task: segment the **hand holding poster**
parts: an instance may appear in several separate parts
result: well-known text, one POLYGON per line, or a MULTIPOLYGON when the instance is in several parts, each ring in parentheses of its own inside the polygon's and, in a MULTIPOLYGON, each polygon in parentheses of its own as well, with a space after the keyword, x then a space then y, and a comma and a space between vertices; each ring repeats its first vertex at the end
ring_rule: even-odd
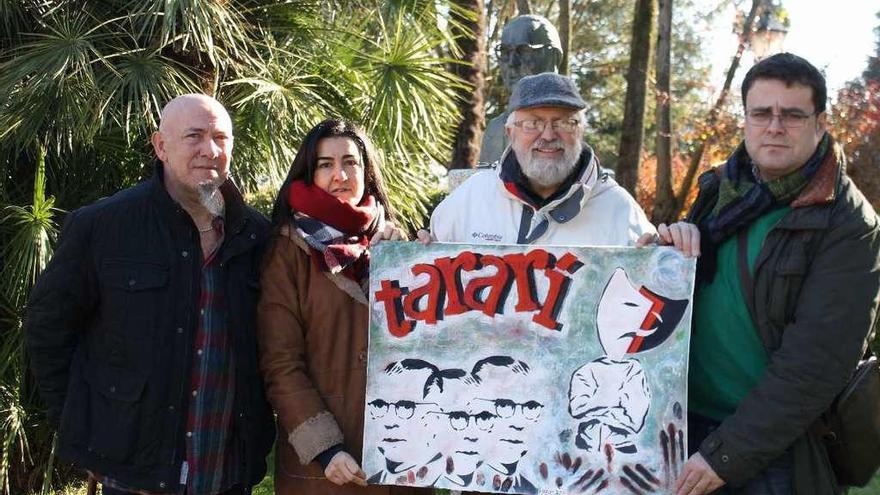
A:
POLYGON ((501 493, 623 493, 664 491, 671 486, 685 457, 684 409, 694 263, 672 248, 585 248, 399 243, 382 243, 371 259, 371 320, 363 463, 371 483, 424 486, 501 493))

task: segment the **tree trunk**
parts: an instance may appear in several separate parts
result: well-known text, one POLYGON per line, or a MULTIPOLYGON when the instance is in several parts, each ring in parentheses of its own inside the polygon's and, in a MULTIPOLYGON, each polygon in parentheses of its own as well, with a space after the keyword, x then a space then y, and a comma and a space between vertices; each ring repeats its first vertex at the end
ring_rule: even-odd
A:
POLYGON ((719 115, 729 93, 730 87, 746 46, 752 33, 752 27, 758 11, 764 0, 753 0, 749 13, 745 20, 737 49, 731 61, 723 87, 705 122, 706 139, 700 142, 691 156, 686 174, 676 198, 675 210, 671 216, 676 218, 680 216, 684 208, 697 171, 702 160, 708 143, 715 137, 715 130, 719 115))
POLYGON ((530 5, 529 0, 516 0, 517 9, 518 11, 518 15, 524 15, 531 14, 532 10, 530 5))
POLYGON ((621 137, 618 150, 618 164, 616 170, 617 181, 634 196, 638 178, 638 172, 644 135, 644 118, 647 87, 647 76, 650 54, 654 9, 654 0, 636 0, 632 28, 632 35, 629 66, 626 78, 627 86, 621 137))
POLYGON ((562 47, 562 59, 560 65, 560 73, 564 75, 569 75, 570 69, 569 55, 571 47, 571 20, 570 16, 571 6, 571 0, 559 0, 559 31, 562 47))
MULTIPOLYGON (((501 1, 498 9, 497 18, 492 32, 489 38, 488 46, 494 47, 499 40, 501 32, 509 17, 508 11, 513 7, 512 3, 508 1, 501 1)), ((493 10, 487 9, 491 17, 493 10)))
POLYGON ((656 127, 655 151, 656 157, 656 193, 652 216, 652 220, 655 224, 673 222, 671 215, 675 207, 675 200, 672 177, 672 147, 670 73, 671 59, 671 33, 673 6, 673 0, 658 0, 658 28, 655 58, 656 90, 655 88, 656 105, 655 109, 656 127))
POLYGON ((457 44, 462 54, 465 64, 454 64, 452 70, 460 78, 467 82, 470 87, 466 90, 461 90, 458 102, 462 119, 457 130, 450 168, 475 168, 478 160, 483 131, 485 124, 485 113, 483 97, 486 54, 486 19, 484 5, 484 0, 454 0, 454 3, 465 11, 475 13, 473 18, 461 19, 463 32, 454 32, 457 44))

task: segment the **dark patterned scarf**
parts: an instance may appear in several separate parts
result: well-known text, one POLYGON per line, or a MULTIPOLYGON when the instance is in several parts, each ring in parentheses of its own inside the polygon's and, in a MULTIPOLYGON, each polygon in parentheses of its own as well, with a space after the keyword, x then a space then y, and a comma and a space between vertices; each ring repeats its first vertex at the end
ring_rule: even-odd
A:
POLYGON ((755 167, 745 148, 744 144, 740 144, 727 160, 720 180, 718 200, 712 212, 707 219, 707 230, 712 241, 718 243, 734 234, 740 229, 749 225, 766 213, 776 208, 789 205, 812 179, 829 153, 834 149, 830 136, 827 132, 822 138, 814 153, 807 161, 804 166, 783 177, 769 181, 762 181, 757 178, 755 167))
POLYGON ((365 195, 358 206, 354 206, 337 198, 314 185, 308 185, 303 181, 292 181, 287 197, 292 209, 294 227, 313 251, 312 259, 320 270, 335 274, 340 273, 359 283, 367 279, 369 271, 369 240, 384 220, 384 211, 372 195, 365 195))

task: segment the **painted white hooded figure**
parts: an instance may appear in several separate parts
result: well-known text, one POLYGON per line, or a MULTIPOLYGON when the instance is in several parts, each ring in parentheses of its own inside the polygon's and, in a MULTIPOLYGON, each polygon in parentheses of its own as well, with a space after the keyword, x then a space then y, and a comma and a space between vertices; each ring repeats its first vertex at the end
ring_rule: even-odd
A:
POLYGON ((633 453, 637 451, 634 440, 643 427, 650 403, 650 392, 643 369, 638 360, 630 356, 657 347, 669 337, 683 316, 689 300, 673 300, 657 294, 646 287, 634 287, 623 268, 617 268, 604 289, 597 308, 597 328, 599 340, 605 355, 577 369, 572 375, 569 394, 569 413, 579 421, 575 443, 578 448, 600 453, 606 445, 624 453, 633 453))

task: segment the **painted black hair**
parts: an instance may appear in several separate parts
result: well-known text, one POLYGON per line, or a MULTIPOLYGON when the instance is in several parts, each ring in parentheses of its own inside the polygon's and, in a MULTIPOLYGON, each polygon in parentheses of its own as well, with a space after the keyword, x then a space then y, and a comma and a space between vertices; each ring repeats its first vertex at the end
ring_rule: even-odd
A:
POLYGON ((482 379, 480 376, 482 369, 487 366, 505 367, 518 374, 525 374, 529 373, 530 369, 529 365, 522 361, 516 360, 509 356, 490 356, 476 362, 472 369, 471 374, 477 383, 481 383, 482 379))
POLYGON ((428 370, 429 374, 423 386, 423 398, 427 397, 430 391, 433 386, 438 386, 441 392, 443 388, 442 378, 458 378, 458 376, 454 376, 450 372, 454 370, 439 370, 439 368, 431 363, 420 359, 408 358, 396 362, 392 362, 385 367, 384 372, 387 374, 394 372, 395 368, 399 368, 410 371, 419 370, 428 370))

